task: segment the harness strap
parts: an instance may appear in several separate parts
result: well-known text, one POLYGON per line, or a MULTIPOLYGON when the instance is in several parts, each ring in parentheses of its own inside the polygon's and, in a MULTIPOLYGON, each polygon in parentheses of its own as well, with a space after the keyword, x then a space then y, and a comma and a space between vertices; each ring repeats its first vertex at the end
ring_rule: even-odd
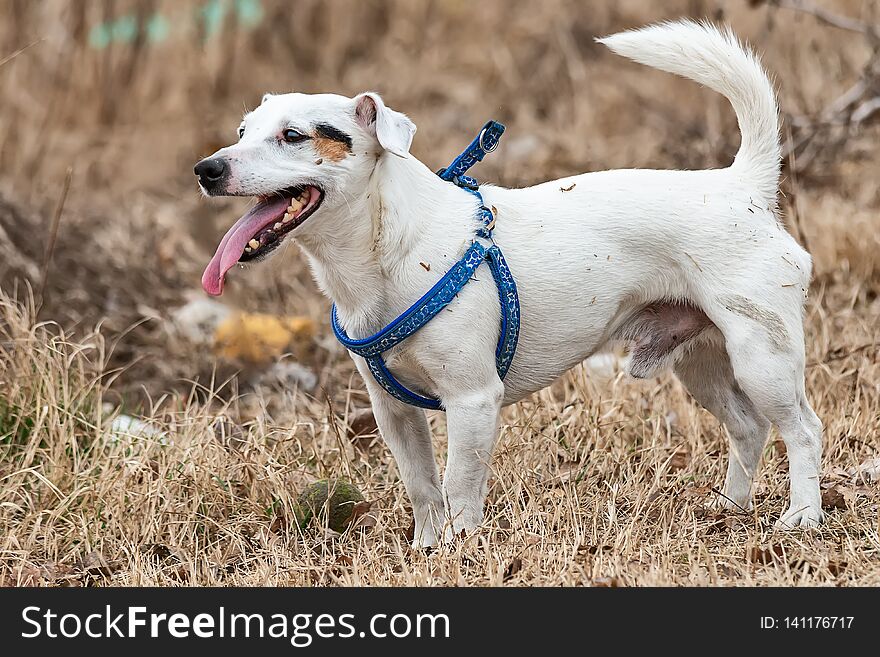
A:
MULTIPOLYGON (((505 377, 514 356, 519 335, 520 311, 516 284, 499 247, 493 243, 489 248, 475 240, 462 257, 439 281, 412 306, 376 334, 362 339, 351 339, 339 323, 335 303, 331 312, 331 324, 336 338, 351 352, 364 358, 377 383, 392 396, 405 403, 419 407, 438 410, 443 408, 439 400, 423 396, 406 388, 389 371, 382 354, 400 343, 423 327, 444 308, 448 305, 472 278, 481 264, 487 262, 497 287, 501 309, 501 328, 496 351, 496 369, 501 380, 505 377)), ((476 234, 491 241, 494 212, 485 206, 476 180, 462 174, 494 150, 505 128, 499 123, 490 120, 464 152, 447 167, 438 171, 438 176, 473 194, 479 201, 479 213, 485 225, 476 234)))
POLYGON ((439 170, 436 174, 443 179, 453 183, 477 197, 480 206, 478 210, 485 226, 478 231, 476 235, 491 240, 492 227, 494 219, 494 212, 485 206, 479 190, 479 184, 477 180, 463 174, 476 163, 482 161, 486 154, 493 152, 496 148, 505 128, 503 124, 490 120, 484 125, 479 134, 469 145, 449 166, 439 170))
POLYGON ((490 120, 484 126, 478 136, 469 145, 462 154, 457 157, 449 166, 438 171, 437 175, 448 182, 452 182, 461 187, 468 187, 475 192, 479 186, 476 180, 463 174, 478 162, 482 161, 486 154, 493 152, 497 147, 499 141, 505 129, 505 125, 490 120))
POLYGON ((499 247, 493 244, 487 251, 487 260, 498 290, 501 312, 501 330, 496 350, 496 366, 499 378, 504 379, 515 354, 518 339, 520 323, 520 307, 516 285, 512 274, 499 247))
POLYGON ((480 242, 474 242, 464 255, 437 284, 403 314, 379 332, 367 338, 361 339, 351 339, 339 323, 335 303, 331 312, 331 323, 335 336, 350 351, 364 358, 376 381, 392 396, 408 404, 424 408, 438 410, 443 407, 438 400, 422 396, 407 389, 394 378, 381 355, 418 331, 451 302, 470 280, 484 260, 488 263, 497 287, 501 309, 501 329, 496 350, 496 368, 501 380, 505 377, 515 352, 518 339, 520 312, 517 292, 514 280, 501 251, 495 244, 486 249, 480 242))
POLYGON ((338 323, 335 305, 332 310, 332 321, 334 333, 339 341, 350 351, 365 358, 375 357, 387 351, 407 338, 418 330, 450 303, 468 281, 485 258, 486 249, 479 242, 474 242, 464 255, 434 286, 406 311, 377 333, 364 339, 350 339, 338 323))

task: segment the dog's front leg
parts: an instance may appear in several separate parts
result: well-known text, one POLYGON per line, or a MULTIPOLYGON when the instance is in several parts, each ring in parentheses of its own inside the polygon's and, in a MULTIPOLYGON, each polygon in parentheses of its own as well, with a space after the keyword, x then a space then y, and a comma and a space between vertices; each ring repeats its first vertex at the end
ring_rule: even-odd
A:
POLYGON ((443 487, 448 516, 448 522, 445 539, 449 540, 457 535, 474 531, 482 523, 492 451, 497 437, 504 387, 497 377, 494 381, 480 388, 468 391, 446 400, 448 439, 448 458, 443 487))
POLYGON ((395 460, 413 509, 415 527, 413 541, 413 548, 436 546, 444 523, 444 506, 440 488, 439 475, 434 456, 429 425, 424 410, 402 403, 389 395, 375 383, 365 364, 359 361, 358 366, 366 383, 378 428, 383 439, 388 446, 395 460))

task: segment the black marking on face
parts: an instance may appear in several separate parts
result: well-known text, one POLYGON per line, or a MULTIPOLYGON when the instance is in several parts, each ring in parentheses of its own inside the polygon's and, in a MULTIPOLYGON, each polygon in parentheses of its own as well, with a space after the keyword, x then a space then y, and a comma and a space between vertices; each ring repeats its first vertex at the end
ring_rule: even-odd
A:
POLYGON ((349 152, 352 150, 352 140, 349 135, 328 124, 319 124, 315 126, 315 132, 321 137, 344 144, 349 152))

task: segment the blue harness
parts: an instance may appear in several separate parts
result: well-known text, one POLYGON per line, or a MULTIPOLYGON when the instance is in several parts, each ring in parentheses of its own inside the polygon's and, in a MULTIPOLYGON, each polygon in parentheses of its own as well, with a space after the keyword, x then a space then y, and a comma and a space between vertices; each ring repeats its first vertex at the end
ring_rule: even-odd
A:
POLYGON ((495 221, 494 212, 484 205, 478 181, 463 174, 496 148, 505 126, 490 120, 483 128, 478 137, 447 167, 438 171, 437 175, 474 195, 479 203, 479 213, 484 225, 477 231, 476 236, 492 242, 490 247, 475 239, 462 258, 425 294, 407 310, 374 335, 361 339, 351 339, 339 324, 335 303, 331 312, 331 323, 335 336, 351 352, 364 358, 375 379, 384 390, 397 399, 410 405, 435 410, 443 408, 440 401, 411 391, 401 384, 388 370, 382 354, 418 331, 450 303, 471 279, 484 261, 488 264, 498 290, 501 312, 501 329, 496 351, 496 367, 499 376, 503 381, 515 353, 519 334, 520 312, 517 290, 513 277, 498 246, 492 240, 492 231, 495 221))

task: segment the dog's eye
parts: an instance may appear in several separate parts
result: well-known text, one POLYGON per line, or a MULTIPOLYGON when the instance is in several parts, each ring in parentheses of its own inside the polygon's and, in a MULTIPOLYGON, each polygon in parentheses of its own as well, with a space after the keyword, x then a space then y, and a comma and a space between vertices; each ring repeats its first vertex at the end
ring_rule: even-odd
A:
POLYGON ((293 129, 285 129, 282 134, 284 141, 291 144, 300 142, 308 138, 307 136, 293 129))
POLYGON ((244 126, 240 126, 238 130, 238 134, 240 139, 243 138, 244 134, 245 134, 245 130, 244 126))

